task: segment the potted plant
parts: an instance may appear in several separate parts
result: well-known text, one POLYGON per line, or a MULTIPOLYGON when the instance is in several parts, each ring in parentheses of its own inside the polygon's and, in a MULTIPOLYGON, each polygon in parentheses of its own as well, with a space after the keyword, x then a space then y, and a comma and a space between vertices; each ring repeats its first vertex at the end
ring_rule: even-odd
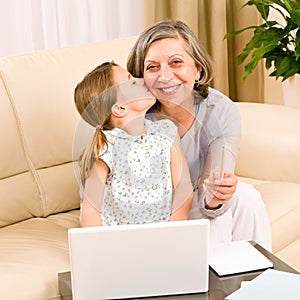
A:
POLYGON ((254 29, 253 36, 236 59, 237 64, 242 64, 251 53, 251 58, 244 67, 243 82, 253 70, 261 59, 265 59, 265 67, 268 69, 273 68, 270 76, 274 76, 277 78, 282 77, 282 82, 296 74, 300 74, 300 0, 250 0, 242 7, 254 5, 260 14, 263 20, 262 24, 255 26, 251 26, 235 31, 227 33, 225 38, 237 35, 246 30, 254 29), (276 20, 269 20, 269 14, 271 8, 279 12, 283 19, 283 24, 278 23, 276 20))

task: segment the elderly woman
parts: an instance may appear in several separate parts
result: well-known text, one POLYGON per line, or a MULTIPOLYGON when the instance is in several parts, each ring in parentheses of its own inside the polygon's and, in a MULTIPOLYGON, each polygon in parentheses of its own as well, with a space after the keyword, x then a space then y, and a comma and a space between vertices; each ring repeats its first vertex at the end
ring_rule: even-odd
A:
POLYGON ((144 77, 146 85, 157 99, 155 106, 149 111, 148 117, 154 120, 169 118, 177 125, 179 132, 184 153, 188 162, 191 177, 195 193, 189 219, 209 218, 211 222, 211 244, 238 240, 253 240, 271 251, 271 230, 264 204, 258 191, 253 186, 239 182, 234 174, 235 163, 240 144, 240 135, 241 127, 239 113, 234 103, 227 97, 220 92, 207 86, 212 77, 212 64, 208 54, 189 27, 181 21, 165 20, 153 25, 140 34, 129 56, 127 63, 128 71, 135 77, 144 77))

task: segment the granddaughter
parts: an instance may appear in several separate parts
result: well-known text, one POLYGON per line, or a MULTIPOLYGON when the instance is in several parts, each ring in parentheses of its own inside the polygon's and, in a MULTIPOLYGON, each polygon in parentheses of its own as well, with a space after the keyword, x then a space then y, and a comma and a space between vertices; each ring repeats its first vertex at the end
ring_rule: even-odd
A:
POLYGON ((135 79, 125 70, 113 62, 105 62, 86 75, 76 87, 74 96, 76 107, 83 119, 95 128, 95 132, 90 142, 87 146, 80 161, 81 182, 84 188, 84 194, 81 206, 81 223, 83 227, 92 226, 147 223, 165 221, 184 220, 188 218, 193 196, 192 187, 188 167, 180 146, 180 139, 177 132, 177 128, 170 120, 162 120, 154 122, 145 119, 145 114, 156 100, 146 87, 142 79, 135 79))

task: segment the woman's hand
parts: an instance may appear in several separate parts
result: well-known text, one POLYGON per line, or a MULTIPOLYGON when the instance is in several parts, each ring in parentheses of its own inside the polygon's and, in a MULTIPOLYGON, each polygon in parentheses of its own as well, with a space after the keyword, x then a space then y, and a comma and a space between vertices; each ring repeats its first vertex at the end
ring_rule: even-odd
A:
POLYGON ((238 181, 236 176, 231 173, 225 172, 223 178, 216 178, 214 175, 204 181, 203 185, 205 193, 206 199, 206 209, 216 209, 230 200, 236 190, 238 181))

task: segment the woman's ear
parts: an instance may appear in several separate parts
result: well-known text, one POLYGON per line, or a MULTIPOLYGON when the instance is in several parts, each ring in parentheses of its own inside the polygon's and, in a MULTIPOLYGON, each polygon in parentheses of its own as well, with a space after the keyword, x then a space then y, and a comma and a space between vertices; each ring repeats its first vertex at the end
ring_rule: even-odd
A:
POLYGON ((195 80, 199 80, 200 78, 201 72, 202 74, 202 69, 199 65, 199 67, 197 67, 197 71, 195 77, 196 77, 195 80))
POLYGON ((122 117, 126 116, 126 115, 128 111, 127 107, 128 106, 115 104, 113 105, 111 111, 113 116, 114 115, 116 117, 122 117))

